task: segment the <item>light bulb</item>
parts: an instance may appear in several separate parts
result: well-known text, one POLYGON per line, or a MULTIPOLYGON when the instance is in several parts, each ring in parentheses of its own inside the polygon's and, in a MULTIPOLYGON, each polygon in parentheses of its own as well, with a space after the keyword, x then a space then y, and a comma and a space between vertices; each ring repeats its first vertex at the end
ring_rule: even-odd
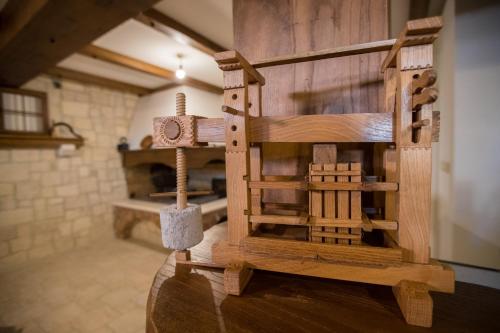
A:
POLYGON ((178 79, 182 79, 185 78, 186 74, 186 73, 182 68, 182 67, 178 69, 177 69, 175 73, 175 74, 178 79))

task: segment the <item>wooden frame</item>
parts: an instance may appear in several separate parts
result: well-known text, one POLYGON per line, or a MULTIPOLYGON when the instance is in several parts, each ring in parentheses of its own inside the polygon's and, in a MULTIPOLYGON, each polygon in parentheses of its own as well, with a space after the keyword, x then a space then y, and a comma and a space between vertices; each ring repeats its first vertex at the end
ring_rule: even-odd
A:
MULTIPOLYGON (((48 136, 49 132, 49 118, 48 109, 47 94, 43 92, 36 91, 24 89, 17 89, 1 87, 0 90, 0 133, 9 134, 34 135, 38 135, 46 133, 48 136), (42 127, 43 125, 42 131, 30 131, 22 130, 16 131, 6 130, 4 126, 4 112, 3 93, 10 93, 18 95, 27 96, 31 96, 40 99, 41 103, 42 111, 41 109, 42 127)), ((26 117, 26 111, 23 110, 21 113, 26 117)))
POLYGON ((249 92, 252 84, 266 84, 262 75, 237 52, 231 51, 216 54, 215 58, 224 73, 224 119, 199 119, 196 123, 196 141, 226 141, 226 161, 228 189, 228 240, 214 245, 212 252, 212 265, 236 265, 240 268, 230 274, 236 277, 240 287, 234 294, 239 294, 244 286, 242 274, 248 268, 392 286, 401 309, 408 323, 428 327, 432 322, 432 301, 427 291, 454 292, 454 273, 449 267, 429 258, 430 221, 431 149, 437 127, 431 106, 438 94, 432 87, 435 81, 435 74, 432 70, 432 43, 442 25, 440 17, 409 21, 398 40, 317 52, 313 54, 295 55, 254 63, 262 67, 380 51, 392 47, 382 66, 385 79, 385 109, 372 114, 313 115, 281 117, 262 117, 259 103, 258 113, 249 114, 254 101, 260 101, 260 90, 254 90, 251 105, 249 92), (320 143, 313 146, 313 159, 306 179, 298 180, 288 176, 262 176, 262 158, 259 144, 268 143, 299 142, 320 143), (361 163, 347 163, 337 160, 336 143, 361 143, 385 142, 393 145, 380 153, 386 181, 375 181, 363 174, 361 163), (288 215, 263 213, 262 190, 309 190, 309 208, 307 212, 292 209, 288 215), (259 225, 287 225, 308 230, 307 236, 301 240, 270 239, 253 232, 259 225), (361 191, 385 192, 383 219, 371 218, 362 208, 361 191), (364 242, 362 234, 380 229, 383 236, 383 246, 374 246, 364 242))

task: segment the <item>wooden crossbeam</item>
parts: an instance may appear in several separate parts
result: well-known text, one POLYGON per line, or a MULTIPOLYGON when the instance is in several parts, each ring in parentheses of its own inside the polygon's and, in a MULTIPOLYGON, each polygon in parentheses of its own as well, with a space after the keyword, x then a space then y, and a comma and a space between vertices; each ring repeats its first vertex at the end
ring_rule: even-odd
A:
POLYGON ((0 13, 0 85, 17 87, 23 84, 52 67, 62 60, 113 28, 142 11, 154 5, 158 0, 89 1, 45 0, 29 0, 17 1, 9 1, 0 13))
POLYGON ((252 65, 255 68, 259 68, 298 63, 326 59, 363 54, 375 52, 388 51, 392 48, 396 41, 396 39, 392 39, 390 40, 385 40, 365 43, 345 46, 327 49, 296 54, 265 59, 253 62, 252 65))
POLYGON ((277 189, 300 190, 329 190, 352 191, 364 191, 368 192, 377 191, 398 191, 398 183, 390 182, 332 182, 328 183, 317 181, 308 182, 302 181, 248 181, 248 187, 252 189, 277 189))
POLYGON ((172 81, 176 83, 182 84, 202 90, 217 94, 223 94, 223 89, 212 84, 199 80, 190 77, 186 77, 181 80, 177 79, 174 71, 150 64, 140 60, 94 45, 87 45, 78 52, 82 54, 97 59, 119 65, 131 69, 140 71, 144 73, 164 78, 172 81))
POLYGON ((72 80, 84 83, 96 85, 106 88, 116 90, 124 91, 140 95, 146 95, 152 93, 154 90, 147 88, 102 77, 95 75, 73 70, 61 67, 55 67, 44 71, 47 75, 64 79, 72 80))
MULTIPOLYGON (((346 245, 320 243, 290 240, 273 239, 258 237, 246 237, 243 243, 244 251, 249 253, 268 254, 274 256, 285 256, 290 257, 329 260, 348 262, 359 262, 375 264, 394 264, 401 263, 402 259, 402 250, 398 249, 386 248, 367 246, 358 246, 354 247, 346 245)), ((356 235, 346 235, 349 236, 358 236, 356 235)))
POLYGON ((208 38, 172 18, 153 8, 151 8, 143 12, 136 17, 136 20, 176 40, 180 40, 184 45, 185 43, 211 56, 215 53, 225 51, 226 49, 208 38))

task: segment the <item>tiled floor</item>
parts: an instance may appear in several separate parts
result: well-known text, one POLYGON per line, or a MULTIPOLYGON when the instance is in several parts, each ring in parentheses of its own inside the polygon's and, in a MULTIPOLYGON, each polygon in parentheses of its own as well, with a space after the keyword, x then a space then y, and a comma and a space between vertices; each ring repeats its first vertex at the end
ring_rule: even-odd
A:
POLYGON ((145 310, 149 288, 156 272, 166 258, 166 254, 134 243, 113 239, 106 242, 102 241, 90 247, 54 256, 5 271, 5 266, 0 273, 0 332, 16 332, 22 328, 22 333, 37 332, 47 333, 66 332, 119 332, 123 333, 134 332, 144 332, 145 324, 145 310))

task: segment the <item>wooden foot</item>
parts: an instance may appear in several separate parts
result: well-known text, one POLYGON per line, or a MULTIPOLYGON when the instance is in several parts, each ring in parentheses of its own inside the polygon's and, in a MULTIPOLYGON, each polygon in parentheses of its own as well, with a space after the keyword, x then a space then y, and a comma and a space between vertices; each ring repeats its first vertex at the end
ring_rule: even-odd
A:
POLYGON ((230 262, 224 272, 224 287, 227 294, 234 295, 238 296, 241 295, 244 289, 250 280, 253 273, 252 269, 248 268, 244 262, 230 262))
POLYGON ((176 262, 182 262, 189 261, 191 260, 190 251, 191 250, 178 250, 176 251, 175 252, 175 256, 176 262))
POLYGON ((425 327, 432 327, 433 300, 429 294, 429 288, 425 283, 403 280, 398 285, 393 287, 393 291, 407 324, 425 327))

